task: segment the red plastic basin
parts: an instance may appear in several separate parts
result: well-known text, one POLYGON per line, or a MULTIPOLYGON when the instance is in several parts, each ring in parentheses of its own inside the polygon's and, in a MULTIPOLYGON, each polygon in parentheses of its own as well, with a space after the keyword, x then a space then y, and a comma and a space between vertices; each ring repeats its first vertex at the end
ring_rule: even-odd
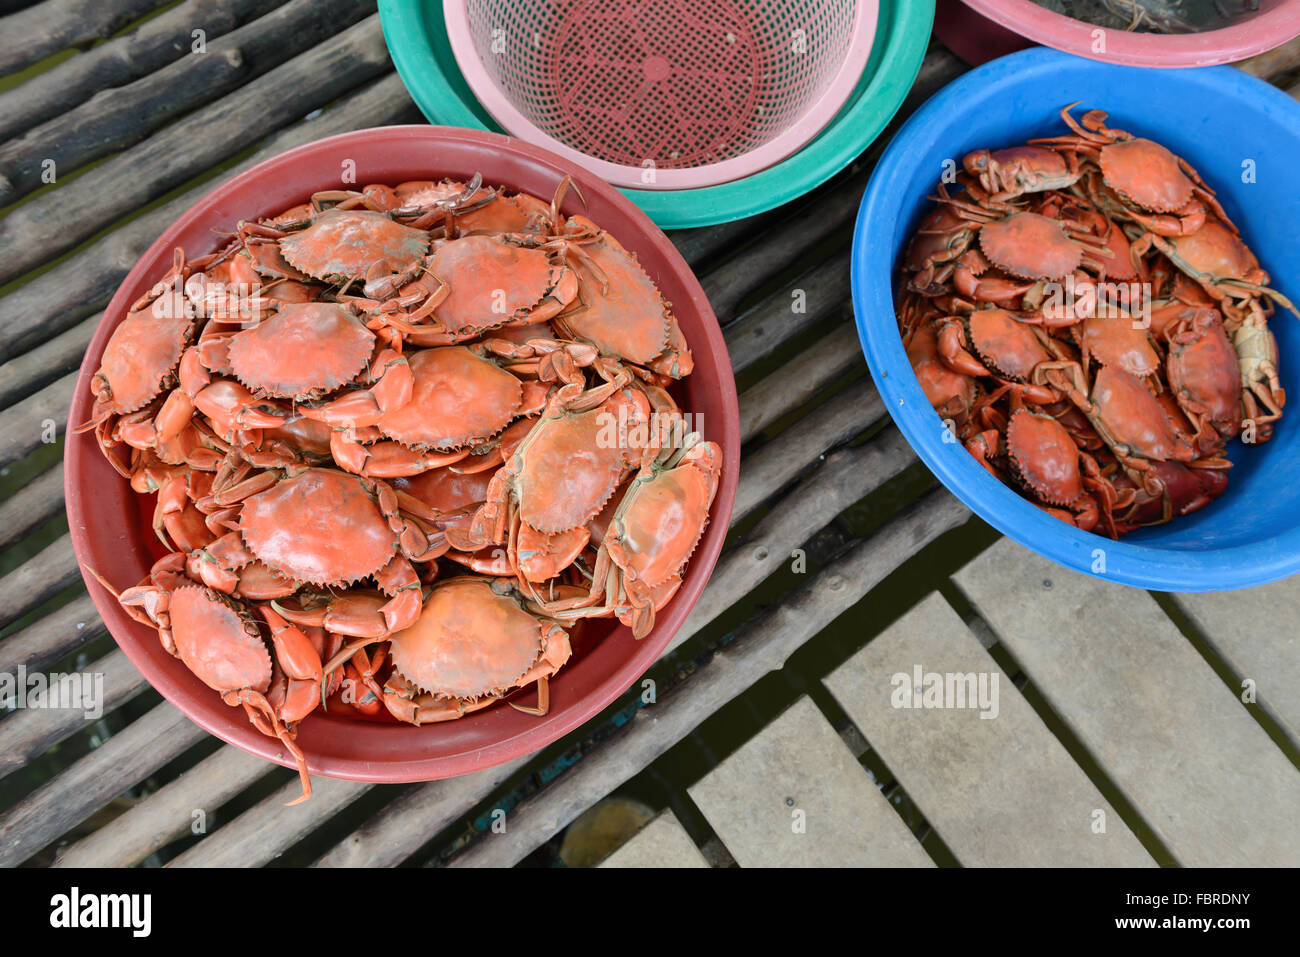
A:
POLYGON ((1300 0, 1261 0, 1259 14, 1228 28, 1191 34, 1169 35, 1104 30, 1104 49, 1099 49, 1095 26, 1058 14, 1027 0, 940 0, 936 11, 935 34, 950 49, 973 66, 1028 46, 1030 40, 1072 54, 1115 64, 1163 68, 1197 67, 1235 62, 1279 46, 1300 34, 1300 0))
MULTIPOLYGON (((683 410, 695 413, 695 427, 724 448, 724 471, 706 531, 674 600, 658 615, 653 631, 639 642, 615 619, 588 622, 574 632, 572 660, 551 680, 551 711, 539 719, 500 703, 456 721, 419 727, 362 721, 318 711, 300 724, 297 738, 313 774, 376 782, 431 781, 494 766, 533 752, 573 730, 616 699, 657 659, 695 605, 715 564, 727 531, 736 493, 740 447, 737 396, 728 354, 711 307, 694 275, 666 236, 620 192, 540 149, 498 134, 444 127, 395 126, 348 133, 305 145, 262 163, 233 178, 193 206, 148 249, 113 298, 82 362, 69 417, 71 427, 88 420, 91 408, 90 378, 99 367, 105 343, 132 303, 166 272, 178 244, 191 259, 213 250, 238 220, 271 215, 321 190, 346 187, 339 179, 350 160, 359 185, 449 177, 465 180, 478 170, 486 182, 550 198, 562 176, 573 175, 587 206, 570 190, 563 212, 586 214, 632 251, 669 300, 695 356, 695 373, 674 391, 683 410)), ((143 580, 159 551, 150 527, 152 505, 138 497, 102 457, 93 434, 68 434, 65 485, 71 534, 78 559, 122 589, 143 580)), ((154 688, 195 722, 225 741, 288 767, 294 766, 277 741, 254 731, 241 709, 232 708, 162 648, 155 630, 135 622, 82 568, 89 591, 113 638, 154 688)))

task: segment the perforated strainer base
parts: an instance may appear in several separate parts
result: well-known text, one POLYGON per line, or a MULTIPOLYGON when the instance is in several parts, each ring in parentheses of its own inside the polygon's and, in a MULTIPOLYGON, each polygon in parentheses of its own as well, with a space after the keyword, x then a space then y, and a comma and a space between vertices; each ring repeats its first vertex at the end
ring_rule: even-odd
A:
POLYGON ((556 97, 549 117, 549 133, 569 145, 604 161, 635 167, 652 158, 661 168, 683 168, 707 164, 747 152, 750 140, 771 138, 762 134, 774 127, 759 108, 763 81, 760 43, 743 12, 728 0, 702 0, 684 17, 667 5, 631 1, 593 4, 588 1, 572 5, 554 31, 554 46, 537 61, 556 97))
POLYGON ((452 47, 466 79, 487 110, 512 134, 563 153, 617 184, 645 188, 691 188, 736 179, 773 164, 799 149, 830 120, 854 87, 869 56, 877 3, 857 0, 658 0, 449 0, 444 6, 452 47))

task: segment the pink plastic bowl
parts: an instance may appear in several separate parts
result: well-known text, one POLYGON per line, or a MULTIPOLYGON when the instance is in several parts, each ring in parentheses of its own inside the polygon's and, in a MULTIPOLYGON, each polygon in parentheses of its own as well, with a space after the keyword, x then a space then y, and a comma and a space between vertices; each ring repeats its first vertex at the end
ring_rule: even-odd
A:
POLYGON ((508 133, 545 148, 620 187, 654 190, 702 188, 741 179, 771 166, 801 150, 832 120, 860 81, 871 52, 878 14, 878 0, 671 0, 446 0, 443 6, 449 42, 463 77, 482 105, 508 133))
POLYGON ((964 59, 976 65, 1024 46, 1015 42, 1017 36, 1076 55, 1114 64, 1163 68, 1199 67, 1235 62, 1272 49, 1300 34, 1300 0, 1261 0, 1261 13, 1225 29, 1180 35, 1165 35, 1108 30, 1104 32, 1105 50, 1097 50, 1097 27, 1050 11, 1027 0, 963 0, 985 22, 981 24, 957 10, 958 0, 941 0, 934 29, 938 38, 964 59))
MULTIPOLYGON (((586 200, 585 209, 571 190, 563 212, 586 214, 632 251, 669 300, 695 356, 695 373, 674 390, 680 406, 696 414, 697 428, 724 448, 724 470, 705 534, 689 564, 679 593, 657 618, 653 631, 639 642, 616 619, 589 622, 575 631, 573 659, 551 680, 551 708, 545 717, 528 716, 500 703, 456 721, 419 727, 363 721, 317 711, 299 726, 298 740, 313 774, 376 782, 407 782, 439 779, 490 767, 536 751, 582 724, 616 699, 657 659, 696 603, 715 564, 727 531, 736 493, 740 447, 737 396, 728 354, 713 312, 697 280, 668 238, 631 202, 607 184, 541 150, 499 134, 433 126, 395 126, 348 133, 299 147, 247 170, 199 201, 151 246, 117 290, 85 355, 68 419, 73 427, 91 417, 90 379, 99 366, 107 340, 132 303, 166 272, 178 244, 193 258, 213 250, 237 220, 272 215, 322 189, 340 188, 340 172, 353 163, 358 184, 483 175, 483 181, 550 198, 563 175, 572 175, 586 200)), ((143 579, 161 551, 150 527, 152 510, 103 459, 93 434, 74 435, 68 430, 65 486, 71 534, 78 559, 123 589, 143 579)), ((230 744, 292 768, 278 741, 255 731, 241 710, 232 708, 161 647, 156 631, 129 618, 109 593, 83 571, 88 589, 113 638, 155 689, 199 725, 230 744)))

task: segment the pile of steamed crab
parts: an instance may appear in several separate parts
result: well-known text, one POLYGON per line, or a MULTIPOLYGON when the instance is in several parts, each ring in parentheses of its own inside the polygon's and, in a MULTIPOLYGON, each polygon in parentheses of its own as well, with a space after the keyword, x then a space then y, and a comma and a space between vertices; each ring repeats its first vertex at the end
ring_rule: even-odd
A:
POLYGON ((960 442, 988 471, 1051 514, 1080 528, 1113 536, 1199 510, 1224 492, 1231 464, 1225 450, 1234 438, 1250 444, 1268 442, 1285 406, 1276 341, 1268 323, 1278 306, 1296 310, 1275 288, 1211 189, 1188 163, 1155 141, 1107 126, 1107 114, 1094 109, 1074 119, 1073 105, 1060 111, 1069 132, 1004 149, 972 151, 963 157, 961 171, 942 184, 903 256, 896 310, 907 354, 923 390, 949 430, 944 438, 960 442))
POLYGON ((132 306, 109 340, 95 377, 92 428, 106 457, 152 508, 152 525, 166 552, 143 582, 114 594, 135 619, 156 628, 164 648, 295 757, 307 799, 311 785, 295 729, 318 706, 357 717, 389 715, 416 725, 454 719, 535 685, 535 704, 507 703, 537 716, 549 707, 548 679, 571 657, 570 631, 586 618, 616 617, 642 638, 674 595, 705 527, 722 468, 722 450, 687 426, 670 390, 692 371, 692 355, 669 305, 631 253, 593 221, 560 213, 567 179, 551 201, 484 185, 477 175, 467 182, 422 181, 322 193, 264 220, 240 222, 220 250, 191 261, 178 248, 169 273, 132 306))

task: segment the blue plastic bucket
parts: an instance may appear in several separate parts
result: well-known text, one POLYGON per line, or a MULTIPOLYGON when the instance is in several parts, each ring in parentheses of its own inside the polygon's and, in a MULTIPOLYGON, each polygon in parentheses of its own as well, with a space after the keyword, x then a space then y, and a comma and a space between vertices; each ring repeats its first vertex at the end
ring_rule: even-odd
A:
MULTIPOLYGON (((894 312, 896 264, 949 160, 957 162, 970 149, 1005 147, 1064 131, 1057 111, 1072 101, 1110 112, 1109 125, 1151 137, 1187 159, 1215 190, 1278 290, 1300 302, 1300 244, 1295 237, 1300 205, 1295 173, 1300 162, 1300 104, 1272 86, 1231 67, 1168 71, 1109 65, 1038 47, 1003 57, 962 76, 931 98, 900 130, 877 165, 861 205, 854 240, 851 284, 860 338, 875 382, 901 432, 942 483, 977 515, 1020 544, 1067 567, 1108 580, 1149 589, 1187 592, 1235 589, 1267 583, 1300 571, 1300 404, 1288 410, 1267 445, 1230 444, 1229 490, 1205 509, 1167 524, 1135 531, 1118 542, 1078 530, 1050 516, 989 475, 959 443, 944 441, 945 429, 921 391, 903 349, 894 312)), ((1300 319, 1280 310, 1270 322, 1279 343, 1282 384, 1290 395, 1300 399, 1300 319)))

